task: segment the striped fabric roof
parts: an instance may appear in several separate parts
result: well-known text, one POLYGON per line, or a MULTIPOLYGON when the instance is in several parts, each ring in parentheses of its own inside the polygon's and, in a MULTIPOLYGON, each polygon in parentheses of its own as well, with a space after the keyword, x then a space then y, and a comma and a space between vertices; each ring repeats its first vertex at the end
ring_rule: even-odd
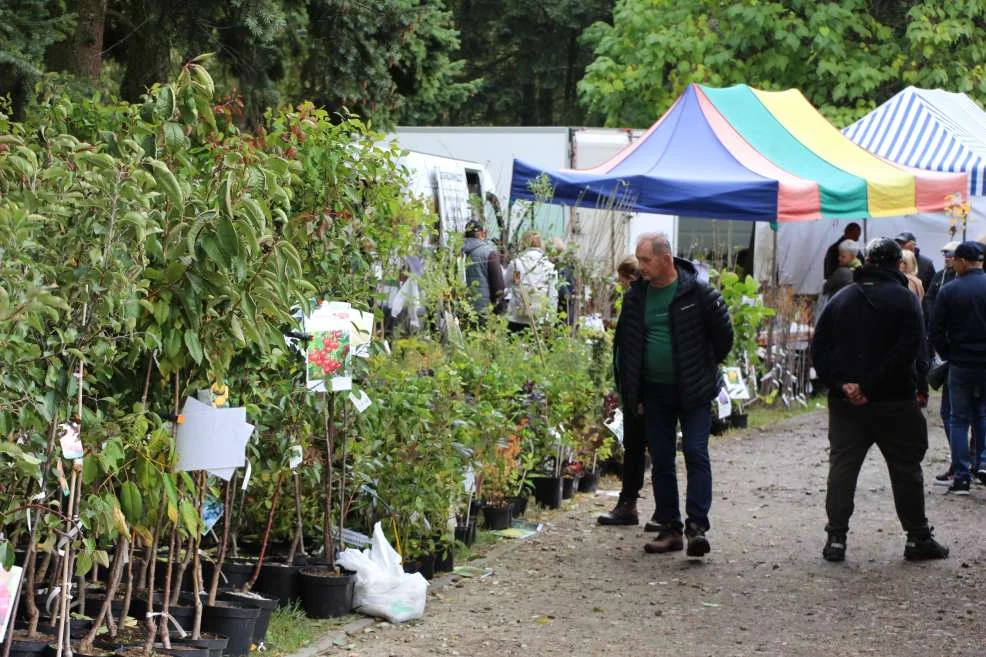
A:
POLYGON ((848 138, 869 151, 895 163, 927 171, 956 172, 968 172, 969 195, 986 196, 986 112, 965 94, 911 87, 907 87, 876 109, 842 131, 848 138))
POLYGON ((515 159, 511 188, 511 198, 535 200, 532 181, 546 175, 554 191, 552 203, 588 207, 606 207, 608 199, 623 196, 630 211, 739 220, 781 222, 902 216, 927 211, 941 211, 952 194, 966 195, 966 174, 922 170, 897 164, 876 156, 851 141, 825 119, 799 91, 767 92, 744 85, 720 88, 691 84, 664 116, 639 139, 601 165, 583 170, 547 168, 515 159))

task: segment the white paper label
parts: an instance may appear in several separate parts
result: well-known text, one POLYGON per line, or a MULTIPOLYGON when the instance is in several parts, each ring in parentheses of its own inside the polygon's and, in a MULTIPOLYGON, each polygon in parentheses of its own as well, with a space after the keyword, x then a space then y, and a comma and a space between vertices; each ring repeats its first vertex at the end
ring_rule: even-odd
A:
POLYGON ((350 392, 349 399, 352 402, 358 413, 362 414, 372 403, 372 401, 366 393, 362 390, 357 390, 359 391, 350 392))

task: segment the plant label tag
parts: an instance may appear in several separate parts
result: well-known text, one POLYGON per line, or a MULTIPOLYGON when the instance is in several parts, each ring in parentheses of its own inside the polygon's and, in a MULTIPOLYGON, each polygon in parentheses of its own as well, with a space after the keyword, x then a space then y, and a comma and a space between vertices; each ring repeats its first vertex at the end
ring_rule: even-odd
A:
POLYGON ((716 400, 718 411, 718 419, 724 419, 730 415, 732 411, 731 401, 725 388, 720 389, 720 390, 716 400))
POLYGON ((331 390, 334 392, 348 391, 352 389, 352 377, 349 376, 345 377, 333 377, 331 380, 331 390))
POLYGON ((358 413, 362 414, 372 403, 372 401, 363 389, 358 391, 350 392, 349 399, 352 402, 358 413))
POLYGON ((246 470, 244 476, 243 483, 241 487, 241 491, 246 491, 249 484, 252 473, 252 466, 251 462, 247 459, 246 466, 246 470))
POLYGON ((82 458, 84 453, 79 430, 79 426, 73 422, 69 422, 61 425, 62 432, 59 439, 64 458, 73 460, 82 458))
POLYGON ((611 421, 604 423, 604 424, 617 439, 621 445, 623 444, 624 432, 624 419, 622 409, 617 408, 611 421))
POLYGON ((303 451, 301 445, 292 445, 289 450, 289 458, 288 465, 291 470, 295 470, 301 463, 303 459, 303 451))

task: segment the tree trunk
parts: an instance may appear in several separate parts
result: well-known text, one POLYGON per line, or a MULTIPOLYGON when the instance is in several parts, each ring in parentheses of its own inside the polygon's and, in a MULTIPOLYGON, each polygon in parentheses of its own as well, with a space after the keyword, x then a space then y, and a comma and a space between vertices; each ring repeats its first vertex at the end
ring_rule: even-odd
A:
POLYGON ((137 102, 150 86, 157 82, 164 82, 169 77, 170 45, 167 40, 168 30, 162 29, 161 18, 155 3, 137 0, 133 2, 130 23, 134 26, 139 26, 126 42, 126 67, 120 90, 121 97, 126 101, 137 102))
POLYGON ((68 44, 57 44, 50 50, 48 59, 53 68, 91 79, 98 78, 103 66, 103 28, 106 22, 106 0, 76 0, 76 12, 75 33, 68 44))

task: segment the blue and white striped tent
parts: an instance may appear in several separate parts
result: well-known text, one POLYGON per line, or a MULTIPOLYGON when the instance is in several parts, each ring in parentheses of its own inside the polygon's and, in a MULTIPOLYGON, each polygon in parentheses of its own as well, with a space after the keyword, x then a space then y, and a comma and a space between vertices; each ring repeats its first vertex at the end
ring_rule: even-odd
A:
POLYGON ((970 196, 986 196, 986 112, 965 94, 948 92, 938 89, 926 89, 907 87, 876 109, 841 131, 850 139, 863 148, 892 162, 924 170, 968 173, 970 196))

